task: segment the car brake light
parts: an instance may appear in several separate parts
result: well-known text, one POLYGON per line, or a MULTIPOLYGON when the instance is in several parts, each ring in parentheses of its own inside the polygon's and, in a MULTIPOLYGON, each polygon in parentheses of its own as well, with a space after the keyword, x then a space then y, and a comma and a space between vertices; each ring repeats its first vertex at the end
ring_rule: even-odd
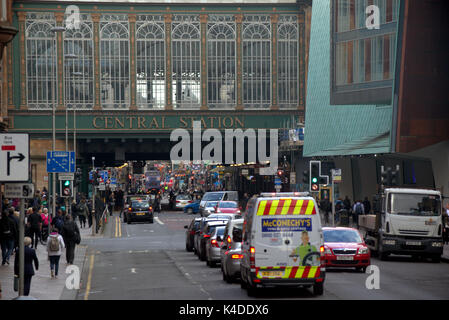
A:
POLYGON ((232 240, 230 236, 228 234, 227 240, 228 244, 231 244, 232 240))
POLYGON ((203 238, 210 238, 211 236, 212 235, 205 234, 204 233, 203 238))
POLYGON ((211 245, 218 248, 219 247, 218 244, 217 240, 213 239, 211 241, 211 245))
POLYGON ((253 269, 255 268, 255 249, 254 247, 250 247, 250 268, 253 269))
POLYGON ((176 200, 176 203, 180 203, 182 201, 176 200))
POLYGON ((243 255, 239 254, 233 254, 232 256, 231 254, 231 259, 242 259, 243 257, 243 255))
POLYGON ((188 203, 193 203, 193 201, 191 200, 189 200, 188 203))

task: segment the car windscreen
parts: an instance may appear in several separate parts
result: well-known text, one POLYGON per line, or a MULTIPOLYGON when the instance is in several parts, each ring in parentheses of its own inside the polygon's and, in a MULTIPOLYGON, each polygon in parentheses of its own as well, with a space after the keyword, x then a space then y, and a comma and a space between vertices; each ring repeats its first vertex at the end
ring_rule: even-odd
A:
POLYGON ((147 209, 149 208, 149 204, 148 201, 132 201, 132 203, 131 207, 134 209, 147 209))
POLYGON ((215 235, 218 236, 223 236, 225 231, 225 227, 218 227, 217 226, 215 235))
POLYGON ((388 200, 388 213, 393 214, 411 216, 440 216, 441 201, 440 196, 435 195, 421 194, 390 193, 388 200))
POLYGON ((202 199, 204 201, 220 201, 222 199, 223 195, 223 193, 206 193, 202 199))
POLYGON ((176 198, 176 200, 191 200, 191 197, 188 195, 182 194, 184 195, 178 195, 176 198))
POLYGON ((238 208, 238 206, 236 202, 220 202, 219 205, 220 208, 238 208))
POLYGON ((354 230, 323 230, 324 243, 325 242, 332 242, 351 243, 361 243, 362 241, 358 232, 354 230))
POLYGON ((207 202, 205 205, 205 207, 213 207, 217 206, 218 202, 207 202))

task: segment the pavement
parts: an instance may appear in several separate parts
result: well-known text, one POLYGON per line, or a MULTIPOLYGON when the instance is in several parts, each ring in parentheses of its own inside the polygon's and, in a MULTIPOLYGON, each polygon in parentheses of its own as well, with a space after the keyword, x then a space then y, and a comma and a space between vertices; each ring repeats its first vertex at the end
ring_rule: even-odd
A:
MULTIPOLYGON (((66 261, 65 252, 61 255, 58 279, 51 279, 49 261, 47 257, 46 245, 39 244, 37 248, 37 254, 39 262, 39 270, 35 271, 35 276, 33 276, 31 283, 30 297, 40 300, 68 300, 75 299, 78 290, 74 289, 68 289, 66 286, 66 281, 69 276, 74 275, 73 267, 68 270, 66 261)), ((13 291, 14 263, 14 256, 11 256, 9 265, 0 266, 0 280, 2 291, 2 300, 10 300, 18 297, 18 292, 13 291)), ((82 240, 80 245, 76 246, 74 264, 72 265, 79 268, 80 275, 83 268, 87 247, 85 240, 97 238, 102 238, 101 231, 93 237, 91 228, 80 228, 81 238, 82 240)), ((70 281, 68 283, 74 283, 70 281)))

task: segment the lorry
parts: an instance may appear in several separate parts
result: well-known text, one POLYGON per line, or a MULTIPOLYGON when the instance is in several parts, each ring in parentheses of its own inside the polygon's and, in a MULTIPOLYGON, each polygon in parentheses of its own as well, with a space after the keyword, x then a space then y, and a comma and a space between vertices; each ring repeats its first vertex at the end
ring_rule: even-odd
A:
POLYGON ((370 215, 360 215, 359 220, 359 228, 368 247, 379 256, 381 260, 387 259, 390 254, 407 255, 412 255, 413 257, 430 258, 435 262, 439 262, 443 253, 442 224, 442 200, 441 193, 435 190, 404 188, 386 188, 379 194, 375 196, 375 200, 373 204, 374 214, 370 215))

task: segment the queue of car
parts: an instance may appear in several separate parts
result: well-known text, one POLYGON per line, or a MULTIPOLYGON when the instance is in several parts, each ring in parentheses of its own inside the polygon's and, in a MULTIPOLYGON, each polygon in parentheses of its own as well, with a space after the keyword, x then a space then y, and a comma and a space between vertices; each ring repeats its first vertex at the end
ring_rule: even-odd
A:
POLYGON ((241 287, 252 297, 261 287, 301 287, 312 288, 314 295, 323 295, 326 270, 334 268, 352 268, 364 272, 370 264, 370 252, 358 230, 351 228, 322 228, 316 200, 304 193, 263 193, 249 200, 245 211, 241 210, 236 201, 224 200, 222 195, 206 198, 212 201, 200 201, 199 211, 202 217, 193 219, 190 225, 186 227, 186 250, 193 252, 210 267, 220 266, 224 281, 230 283, 240 280, 241 287))

